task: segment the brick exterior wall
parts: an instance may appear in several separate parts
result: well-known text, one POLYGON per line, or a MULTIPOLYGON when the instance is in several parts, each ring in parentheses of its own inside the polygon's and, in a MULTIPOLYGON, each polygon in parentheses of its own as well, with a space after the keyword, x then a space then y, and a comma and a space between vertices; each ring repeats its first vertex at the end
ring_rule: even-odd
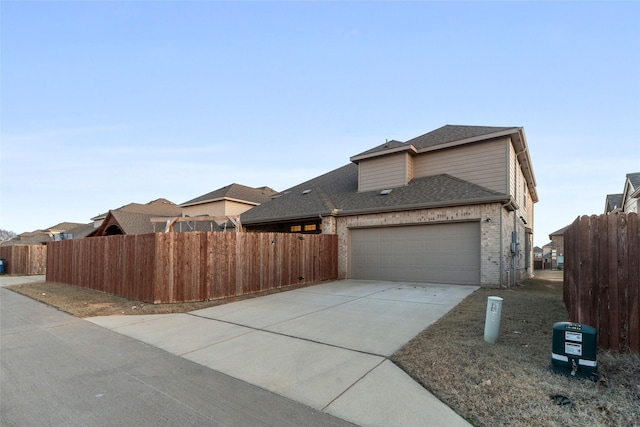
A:
POLYGON ((514 212, 509 212, 497 203, 433 209, 427 209, 337 217, 329 217, 323 218, 323 233, 338 234, 338 273, 341 278, 347 277, 349 250, 348 246, 349 236, 349 229, 353 227, 372 227, 398 225, 407 225, 456 222, 463 221, 476 221, 480 222, 481 258, 481 269, 480 273, 481 287, 499 287, 501 282, 500 277, 502 273, 502 282, 504 286, 508 286, 510 282, 507 278, 512 280, 513 258, 510 251, 511 233, 514 229, 514 225, 520 236, 521 246, 521 253, 516 256, 516 277, 520 280, 531 273, 531 268, 526 269, 524 252, 525 244, 524 225, 518 218, 514 223, 514 212), (500 261, 501 257, 501 236, 502 238, 502 267, 500 261), (500 230, 502 223, 502 234, 500 230))

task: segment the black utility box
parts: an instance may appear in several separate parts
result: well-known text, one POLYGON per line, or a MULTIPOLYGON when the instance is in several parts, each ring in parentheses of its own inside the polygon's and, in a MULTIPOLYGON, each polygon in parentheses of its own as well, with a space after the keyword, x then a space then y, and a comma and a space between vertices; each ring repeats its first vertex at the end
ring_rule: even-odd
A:
POLYGON ((558 322, 553 325, 551 365, 551 370, 557 373, 580 378, 586 378, 594 380, 598 380, 597 367, 597 333, 596 329, 588 325, 569 322, 558 322))

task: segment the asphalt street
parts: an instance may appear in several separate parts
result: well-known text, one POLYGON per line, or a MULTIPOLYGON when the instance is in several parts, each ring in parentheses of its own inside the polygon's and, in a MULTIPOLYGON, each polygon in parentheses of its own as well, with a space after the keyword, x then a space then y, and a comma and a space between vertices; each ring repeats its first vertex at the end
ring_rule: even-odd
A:
POLYGON ((152 346, 85 321, 0 287, 0 425, 6 426, 287 426, 353 426, 347 422, 152 346))

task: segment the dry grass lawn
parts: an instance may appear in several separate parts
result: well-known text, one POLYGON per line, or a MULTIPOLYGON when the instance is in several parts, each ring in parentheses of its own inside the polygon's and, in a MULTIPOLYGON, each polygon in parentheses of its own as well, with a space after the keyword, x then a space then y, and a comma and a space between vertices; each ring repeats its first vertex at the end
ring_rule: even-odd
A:
POLYGON ((552 338, 552 326, 556 322, 569 320, 562 299, 562 283, 532 279, 509 290, 481 289, 471 295, 440 320, 417 336, 394 355, 392 360, 431 392, 474 425, 481 426, 640 426, 640 357, 636 355, 598 352, 598 372, 602 379, 598 382, 567 377, 549 372, 552 338), (483 339, 487 297, 494 295, 503 298, 501 333, 496 345, 487 343, 483 339), (574 409, 558 405, 551 400, 552 395, 563 395, 571 400, 574 409))
MULTIPOLYGON (((481 289, 471 295, 444 317, 417 336, 394 355, 391 359, 426 388, 475 426, 640 426, 640 357, 636 355, 598 352, 600 382, 565 377, 549 372, 552 326, 555 322, 568 320, 562 300, 562 283, 534 279, 509 290, 481 289), (495 345, 483 341, 484 322, 487 297, 493 295, 503 297, 501 336, 495 345), (551 399, 551 395, 564 395, 573 402, 573 409, 555 404, 551 399)), ((117 297, 100 292, 57 283, 42 282, 8 287, 13 290, 79 317, 107 315, 173 313, 190 311, 265 294, 258 294, 221 301, 175 304, 148 304, 117 297)))

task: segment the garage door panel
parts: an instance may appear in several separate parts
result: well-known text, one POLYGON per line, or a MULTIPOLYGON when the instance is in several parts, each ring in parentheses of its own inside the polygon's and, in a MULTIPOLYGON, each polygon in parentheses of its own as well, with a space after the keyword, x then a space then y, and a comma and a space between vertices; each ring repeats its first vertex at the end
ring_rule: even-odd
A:
POLYGON ((350 277, 360 279, 410 281, 467 284, 480 284, 480 227, 478 222, 463 223, 439 224, 361 229, 351 230, 350 253, 350 277))

